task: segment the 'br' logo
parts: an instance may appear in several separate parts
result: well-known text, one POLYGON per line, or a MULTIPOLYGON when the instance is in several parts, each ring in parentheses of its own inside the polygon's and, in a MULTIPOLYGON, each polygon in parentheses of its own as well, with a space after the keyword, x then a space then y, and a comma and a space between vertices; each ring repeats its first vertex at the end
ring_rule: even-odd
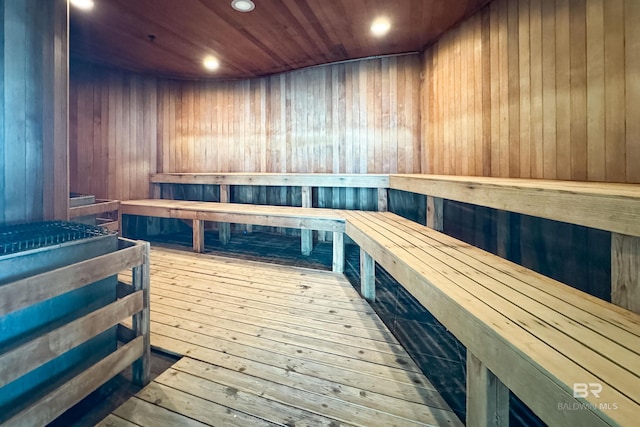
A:
POLYGON ((573 398, 588 398, 591 393, 595 398, 600 398, 600 394, 602 391, 603 386, 599 383, 573 383, 573 398))

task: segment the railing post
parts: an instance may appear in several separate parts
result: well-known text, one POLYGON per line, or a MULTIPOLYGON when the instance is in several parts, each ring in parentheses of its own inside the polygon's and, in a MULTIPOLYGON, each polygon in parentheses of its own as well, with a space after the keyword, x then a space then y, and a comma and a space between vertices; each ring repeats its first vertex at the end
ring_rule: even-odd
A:
POLYGON ((466 420, 467 427, 487 427, 491 426, 500 427, 508 427, 509 423, 509 389, 477 358, 471 352, 467 351, 467 388, 466 399, 467 403, 466 420))
MULTIPOLYGON (((231 235, 231 228, 230 223, 219 223, 219 240, 222 245, 226 245, 229 243, 231 235)), ((229 189, 229 185, 221 184, 220 187, 220 203, 229 203, 230 199, 229 189)))
POLYGON ((133 274, 132 286, 134 292, 142 290, 144 303, 142 311, 134 315, 132 319, 132 330, 136 336, 143 336, 144 348, 143 356, 133 364, 133 382, 140 386, 146 386, 150 381, 150 297, 149 293, 150 283, 150 244, 147 242, 137 242, 144 246, 143 255, 144 260, 142 264, 133 268, 132 276, 133 274))
POLYGON ((375 302, 375 262, 372 256, 365 251, 361 247, 360 252, 360 263, 361 285, 361 296, 370 302, 375 302))
MULTIPOLYGON (((301 248, 302 254, 306 256, 310 255, 313 249, 313 230, 301 229, 301 248)), ((309 186, 301 186, 302 198, 302 207, 311 208, 312 206, 312 188, 309 186)))

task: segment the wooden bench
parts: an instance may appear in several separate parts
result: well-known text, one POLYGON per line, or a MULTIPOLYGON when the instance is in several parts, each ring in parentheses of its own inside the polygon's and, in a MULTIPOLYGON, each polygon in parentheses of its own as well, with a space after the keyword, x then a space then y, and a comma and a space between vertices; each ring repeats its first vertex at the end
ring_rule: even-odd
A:
POLYGON ((467 347, 467 425, 506 425, 508 421, 508 389, 512 391, 549 425, 635 425, 640 409, 640 316, 572 288, 443 234, 390 213, 344 211, 346 234, 361 247, 362 294, 369 300, 375 299, 374 259, 384 268, 467 347))
POLYGON ((247 224, 326 231, 333 232, 333 272, 343 272, 344 266, 344 220, 338 211, 330 209, 306 208, 300 207, 255 205, 209 202, 180 201, 156 199, 134 200, 121 202, 121 210, 122 214, 181 219, 193 221, 193 247, 195 252, 204 252, 204 221, 247 224))
POLYGON ((611 232, 611 301, 640 314, 640 185, 530 179, 516 179, 430 175, 390 175, 390 188, 427 195, 427 222, 433 229, 442 230, 443 199, 451 200, 498 209, 498 254, 505 256, 501 251, 510 239, 509 231, 510 212, 559 221, 611 232))
MULTIPOLYGON (((467 347, 468 402, 467 419, 469 425, 506 425, 508 421, 508 390, 512 391, 549 425, 635 425, 640 408, 640 316, 443 234, 443 200, 448 199, 498 209, 498 250, 509 237, 505 223, 513 212, 605 230, 611 232, 612 302, 640 313, 640 187, 636 185, 425 175, 389 175, 388 188, 427 195, 427 227, 386 212, 367 212, 312 209, 307 212, 326 212, 343 227, 334 230, 334 271, 342 271, 342 230, 361 247, 361 293, 367 300, 375 301, 375 262, 381 265, 467 347)), ((280 185, 311 184, 313 179, 305 174, 299 183, 293 174, 265 174, 264 181, 253 174, 172 174, 155 178, 156 182, 167 179, 182 183, 236 183, 240 185, 259 185, 264 182, 280 185)), ((214 216, 230 222, 256 221, 273 207, 227 204, 219 206, 230 216, 214 216)), ((306 208, 277 207, 295 217, 306 208)), ((205 220, 192 212, 186 217, 193 220, 205 220)), ((145 203, 162 203, 167 201, 141 201, 145 203)))
MULTIPOLYGON (((389 174, 329 174, 299 173, 231 173, 164 173, 151 175, 150 181, 154 186, 154 198, 160 198, 162 194, 160 190, 160 185, 218 185, 220 189, 219 201, 224 203, 231 202, 231 186, 250 186, 301 187, 301 207, 313 208, 313 193, 320 188, 358 188, 377 189, 377 210, 385 212, 388 208, 388 200, 389 174)), ((301 229, 301 250, 304 255, 309 255, 313 247, 313 239, 312 230, 301 229)), ((224 244, 228 243, 230 232, 230 224, 224 222, 219 224, 220 234, 220 241, 224 244)))

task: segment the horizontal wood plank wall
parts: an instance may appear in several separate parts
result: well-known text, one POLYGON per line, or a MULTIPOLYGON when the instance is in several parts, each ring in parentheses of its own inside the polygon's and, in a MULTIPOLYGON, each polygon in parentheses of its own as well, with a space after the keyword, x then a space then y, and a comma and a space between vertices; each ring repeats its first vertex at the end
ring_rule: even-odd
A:
POLYGON ((640 151, 638 141, 640 125, 640 62, 638 58, 638 25, 640 14, 637 0, 494 0, 477 14, 447 33, 423 54, 422 117, 423 172, 428 173, 640 183, 640 151))
POLYGON ((67 37, 68 17, 66 1, 25 0, 21 1, 0 1, 0 117, 0 225, 50 219, 66 219, 68 199, 67 156, 67 37))
POLYGON ((149 174, 157 172, 157 82, 155 78, 101 68, 73 62, 71 68, 70 103, 70 173, 71 191, 94 195, 99 198, 124 200, 139 198, 146 198, 150 196, 149 174))
POLYGON ((71 180, 72 190, 112 199, 148 198, 148 173, 155 172, 248 172, 419 173, 421 153, 420 138, 420 59, 417 55, 364 60, 313 68, 251 80, 222 82, 159 80, 74 62, 71 67, 71 180))

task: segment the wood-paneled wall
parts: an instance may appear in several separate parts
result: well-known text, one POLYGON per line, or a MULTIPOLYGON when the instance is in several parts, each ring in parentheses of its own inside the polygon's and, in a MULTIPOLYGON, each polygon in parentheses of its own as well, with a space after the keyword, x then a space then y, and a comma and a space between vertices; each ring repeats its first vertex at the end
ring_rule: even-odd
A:
POLYGON ((73 190, 107 198, 129 199, 149 196, 148 174, 152 172, 225 172, 229 171, 359 173, 420 172, 420 61, 418 55, 372 59, 306 69, 264 78, 232 82, 159 80, 73 62, 71 69, 71 181, 73 190))
POLYGON ((0 225, 50 219, 65 219, 67 215, 68 193, 67 158, 67 135, 68 45, 67 41, 68 9, 67 0, 2 0, 0 6, 0 225))
POLYGON ((633 0, 494 0, 476 15, 450 31, 423 54, 422 109, 423 170, 427 173, 621 182, 640 183, 640 29, 640 2, 633 0))
POLYGON ((141 76, 136 74, 73 63, 71 67, 70 106, 70 179, 72 191, 103 198, 124 200, 149 197, 149 173, 156 173, 157 157, 157 80, 152 77, 141 76))

